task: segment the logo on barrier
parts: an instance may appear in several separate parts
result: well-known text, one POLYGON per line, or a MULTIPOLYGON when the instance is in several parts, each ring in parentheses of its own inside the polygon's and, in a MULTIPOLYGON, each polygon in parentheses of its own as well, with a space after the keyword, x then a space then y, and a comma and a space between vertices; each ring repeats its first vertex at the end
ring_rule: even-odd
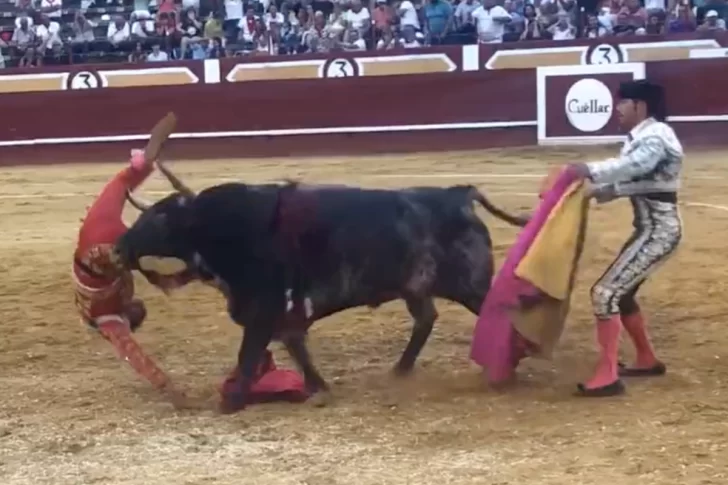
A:
POLYGON ((595 132, 605 127, 611 118, 613 105, 613 97, 609 88, 601 81, 591 78, 586 78, 578 81, 571 86, 566 95, 565 102, 565 112, 568 120, 573 127, 582 132, 595 132))
POLYGON ((588 47, 583 56, 582 60, 582 64, 594 65, 609 64, 616 64, 625 62, 626 58, 626 54, 621 46, 617 44, 601 44, 588 47))
POLYGON ((82 71, 75 74, 70 77, 69 82, 69 89, 75 90, 78 89, 97 89, 100 85, 99 79, 98 79, 96 74, 91 72, 86 71, 82 71))

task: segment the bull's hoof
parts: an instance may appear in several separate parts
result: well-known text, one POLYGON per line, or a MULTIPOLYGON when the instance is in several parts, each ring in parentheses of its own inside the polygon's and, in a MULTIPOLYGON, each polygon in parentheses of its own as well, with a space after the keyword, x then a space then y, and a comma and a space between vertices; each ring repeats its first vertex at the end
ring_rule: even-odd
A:
POLYGON ((310 404, 314 406, 319 408, 328 406, 333 403, 333 396, 331 392, 327 390, 320 390, 312 395, 309 399, 310 404))
POLYGON ((588 388, 584 383, 578 383, 575 395, 579 397, 609 397, 621 395, 625 393, 626 389, 622 381, 618 379, 612 383, 605 386, 594 388, 588 388))
POLYGON ((403 378, 411 376, 414 370, 414 366, 410 366, 398 364, 390 371, 392 375, 398 378, 403 378))
POLYGON ((666 374, 666 365, 658 361, 656 364, 650 367, 646 368, 628 367, 622 363, 619 363, 619 376, 624 377, 646 377, 661 376, 666 374))
POLYGON ((217 410, 222 414, 232 414, 244 410, 246 406, 246 401, 242 395, 223 395, 217 410))

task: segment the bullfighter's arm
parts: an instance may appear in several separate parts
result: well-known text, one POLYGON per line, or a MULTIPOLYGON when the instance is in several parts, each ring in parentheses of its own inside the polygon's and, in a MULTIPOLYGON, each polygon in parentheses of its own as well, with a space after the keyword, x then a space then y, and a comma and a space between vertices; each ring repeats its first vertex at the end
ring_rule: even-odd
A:
POLYGON ((649 173, 666 157, 667 153, 664 141, 659 135, 648 135, 635 142, 635 146, 626 154, 622 156, 601 161, 587 163, 588 176, 596 185, 611 184, 618 184, 649 173))

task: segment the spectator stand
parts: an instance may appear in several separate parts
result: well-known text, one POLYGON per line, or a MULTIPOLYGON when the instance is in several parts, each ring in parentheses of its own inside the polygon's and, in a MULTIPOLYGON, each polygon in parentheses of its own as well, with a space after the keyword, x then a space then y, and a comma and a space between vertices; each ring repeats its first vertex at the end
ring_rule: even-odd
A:
POLYGON ((622 38, 696 32, 712 33, 724 31, 728 8, 723 0, 468 0, 0 0, 0 67, 32 67, 73 63, 148 62, 240 56, 294 55, 303 53, 356 52, 372 50, 410 49, 437 45, 509 44, 521 41, 568 41, 580 38, 622 38))

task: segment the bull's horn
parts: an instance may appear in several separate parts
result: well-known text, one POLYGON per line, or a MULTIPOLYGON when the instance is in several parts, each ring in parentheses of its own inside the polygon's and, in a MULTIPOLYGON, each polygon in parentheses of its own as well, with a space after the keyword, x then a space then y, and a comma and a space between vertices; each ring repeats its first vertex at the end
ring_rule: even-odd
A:
POLYGON ((169 181, 174 189, 182 194, 187 196, 194 197, 195 193, 189 188, 176 176, 160 161, 162 160, 157 160, 156 163, 160 171, 169 181))
POLYGON ((130 202, 132 206, 139 210, 140 212, 144 212, 150 208, 152 204, 144 201, 134 196, 131 190, 127 189, 126 192, 126 199, 130 202))

